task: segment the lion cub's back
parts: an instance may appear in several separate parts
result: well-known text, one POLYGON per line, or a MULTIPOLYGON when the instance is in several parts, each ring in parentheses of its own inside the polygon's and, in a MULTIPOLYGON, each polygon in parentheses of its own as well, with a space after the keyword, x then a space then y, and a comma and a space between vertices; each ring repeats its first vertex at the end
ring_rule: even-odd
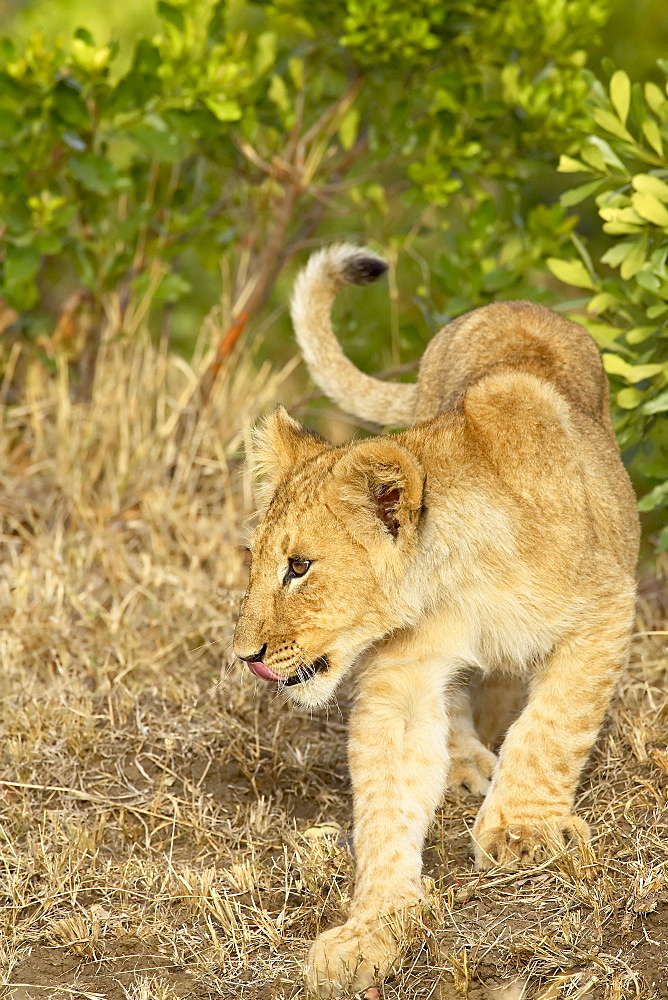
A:
POLYGON ((418 402, 415 417, 415 423, 429 419, 455 406, 469 387, 485 375, 502 367, 532 374, 548 381, 576 408, 600 421, 612 435, 609 413, 608 383, 596 345, 583 327, 538 304, 522 301, 491 304, 460 317, 441 330, 428 345, 421 362, 418 383, 418 402))

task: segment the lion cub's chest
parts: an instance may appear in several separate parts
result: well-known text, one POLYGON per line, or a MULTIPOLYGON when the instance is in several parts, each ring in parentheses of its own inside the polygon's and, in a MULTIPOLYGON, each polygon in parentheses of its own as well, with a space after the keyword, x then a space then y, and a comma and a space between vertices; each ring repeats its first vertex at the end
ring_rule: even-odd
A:
POLYGON ((490 587, 463 600, 458 607, 444 610, 439 630, 444 657, 455 662, 475 666, 484 671, 522 672, 532 668, 548 656, 558 640, 571 626, 576 616, 575 609, 563 608, 557 616, 552 609, 544 607, 524 594, 503 593, 490 587))

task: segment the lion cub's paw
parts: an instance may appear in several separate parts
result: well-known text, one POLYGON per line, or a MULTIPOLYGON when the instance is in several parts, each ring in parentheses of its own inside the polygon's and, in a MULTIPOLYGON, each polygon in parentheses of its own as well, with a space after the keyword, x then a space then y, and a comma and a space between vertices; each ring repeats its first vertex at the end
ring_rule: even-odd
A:
POLYGON ((448 773, 448 787, 461 794, 471 793, 480 796, 484 796, 490 786, 491 780, 497 761, 496 755, 478 742, 472 742, 463 747, 454 746, 451 750, 451 761, 448 773))
POLYGON ((396 938, 388 926, 378 923, 370 925, 351 918, 345 924, 326 931, 319 935, 311 947, 304 968, 307 985, 316 996, 338 998, 348 993, 364 990, 381 980, 392 971, 397 971, 401 964, 400 950, 396 938))
POLYGON ((534 821, 511 822, 503 827, 490 828, 487 824, 475 825, 473 832, 475 852, 475 865, 478 870, 485 870, 494 867, 531 867, 540 863, 569 845, 576 844, 589 839, 589 831, 586 822, 571 814, 548 820, 538 819, 534 821))

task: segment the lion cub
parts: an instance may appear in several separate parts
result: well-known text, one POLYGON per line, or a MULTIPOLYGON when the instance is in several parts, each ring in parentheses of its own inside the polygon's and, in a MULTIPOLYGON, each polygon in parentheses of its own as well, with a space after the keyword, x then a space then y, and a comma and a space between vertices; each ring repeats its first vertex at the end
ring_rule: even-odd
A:
POLYGON ((584 329, 539 305, 513 301, 483 307, 450 323, 428 344, 415 385, 385 383, 362 373, 344 356, 331 328, 331 306, 340 285, 370 283, 386 270, 385 262, 365 249, 340 244, 315 254, 298 278, 291 309, 297 338, 315 383, 345 410, 382 425, 409 425, 408 431, 333 447, 278 408, 256 432, 255 458, 266 489, 267 509, 253 539, 250 581, 236 629, 235 650, 256 675, 283 688, 302 706, 326 704, 347 671, 356 670, 359 689, 350 722, 349 759, 353 790, 356 885, 348 922, 320 934, 306 963, 308 984, 323 997, 364 989, 400 965, 397 929, 403 912, 422 901, 421 855, 424 838, 448 779, 486 795, 472 831, 476 866, 532 864, 553 844, 587 836, 586 824, 571 813, 574 791, 627 655, 634 609, 638 521, 632 489, 620 459, 609 416, 608 386, 596 347, 584 329), (465 679, 472 672, 492 684, 527 682, 526 704, 504 739, 498 762, 476 735, 465 679))

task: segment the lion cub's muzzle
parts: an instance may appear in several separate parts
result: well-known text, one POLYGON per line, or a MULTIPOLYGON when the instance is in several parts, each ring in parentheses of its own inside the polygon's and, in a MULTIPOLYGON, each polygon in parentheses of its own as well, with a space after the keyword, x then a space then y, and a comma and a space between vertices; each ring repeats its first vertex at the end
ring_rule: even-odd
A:
POLYGON ((268 681, 274 682, 284 687, 296 685, 308 681, 320 671, 327 671, 330 666, 326 656, 319 657, 310 664, 299 666, 295 673, 286 677, 279 675, 262 660, 267 648, 265 644, 259 652, 248 656, 240 656, 241 659, 245 660, 251 672, 256 676, 268 681))

